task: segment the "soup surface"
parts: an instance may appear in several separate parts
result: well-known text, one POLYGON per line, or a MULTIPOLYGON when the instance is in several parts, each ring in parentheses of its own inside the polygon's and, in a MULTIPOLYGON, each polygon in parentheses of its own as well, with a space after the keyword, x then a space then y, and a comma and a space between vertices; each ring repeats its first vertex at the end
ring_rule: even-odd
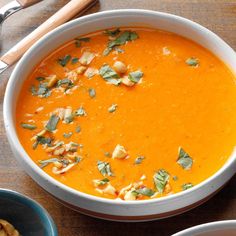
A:
POLYGON ((201 182, 216 172, 226 161, 232 153, 236 142, 236 93, 235 76, 216 56, 194 42, 177 35, 152 29, 129 29, 123 28, 94 33, 73 40, 52 53, 37 66, 24 83, 19 96, 16 111, 16 126, 21 143, 34 162, 48 174, 65 185, 89 194, 112 199, 133 200, 148 199, 165 196, 186 190, 201 182))

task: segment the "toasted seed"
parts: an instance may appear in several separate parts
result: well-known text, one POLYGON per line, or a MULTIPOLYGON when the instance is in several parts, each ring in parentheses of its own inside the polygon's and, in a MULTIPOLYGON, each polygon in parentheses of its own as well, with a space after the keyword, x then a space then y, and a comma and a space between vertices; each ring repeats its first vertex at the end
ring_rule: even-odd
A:
POLYGON ((54 150, 53 154, 56 156, 62 155, 64 153, 65 149, 66 148, 62 147, 61 148, 54 150))
POLYGON ((76 73, 79 74, 83 74, 86 70, 87 68, 84 66, 80 66, 76 69, 76 73))
POLYGON ((48 88, 50 88, 54 86, 58 80, 58 77, 56 75, 52 75, 46 78, 46 79, 50 80, 49 81, 47 85, 48 88))
POLYGON ((52 169, 52 171, 53 173, 58 175, 61 174, 65 173, 70 170, 70 169, 76 165, 77 164, 74 163, 70 164, 64 168, 63 168, 59 170, 58 169, 58 168, 54 166, 52 169))
POLYGON ((67 107, 65 110, 64 116, 64 120, 67 124, 68 123, 67 120, 68 122, 68 118, 69 120, 72 114, 72 108, 71 107, 67 107))
POLYGON ((124 147, 118 144, 117 144, 112 154, 112 158, 114 159, 118 158, 116 159, 121 159, 125 158, 128 154, 124 147))
POLYGON ((55 167, 57 167, 59 169, 63 167, 63 164, 61 162, 57 161, 53 163, 55 167))
POLYGON ((124 196, 124 200, 136 200, 136 196, 133 192, 133 190, 131 190, 127 192, 126 193, 124 196))
POLYGON ((127 72, 127 67, 124 63, 120 61, 116 61, 113 65, 114 68, 117 73, 123 74, 127 72))

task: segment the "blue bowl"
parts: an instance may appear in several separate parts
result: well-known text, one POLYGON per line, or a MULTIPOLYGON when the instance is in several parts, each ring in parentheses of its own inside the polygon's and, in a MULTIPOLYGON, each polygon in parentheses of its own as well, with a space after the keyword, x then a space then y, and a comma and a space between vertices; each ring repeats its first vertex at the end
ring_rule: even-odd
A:
POLYGON ((52 219, 46 210, 40 205, 35 201, 25 196, 14 191, 9 190, 5 189, 0 189, 0 218, 8 221, 18 230, 21 235, 26 236, 58 236, 58 234, 56 226, 52 219))

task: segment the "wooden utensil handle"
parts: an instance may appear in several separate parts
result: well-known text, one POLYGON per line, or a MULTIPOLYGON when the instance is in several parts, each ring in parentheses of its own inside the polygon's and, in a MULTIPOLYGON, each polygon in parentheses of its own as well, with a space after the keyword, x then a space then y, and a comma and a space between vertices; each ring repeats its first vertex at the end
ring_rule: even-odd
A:
POLYGON ((17 0, 20 4, 21 6, 25 8, 26 7, 30 7, 28 6, 34 5, 34 4, 39 2, 43 0, 17 0))
POLYGON ((82 11, 91 4, 96 2, 98 0, 72 0, 68 3, 56 13, 36 29, 22 40, 18 43, 5 54, 0 58, 0 60, 4 62, 9 65, 9 66, 14 64, 34 43, 44 35, 58 26, 64 23, 80 12, 82 11))

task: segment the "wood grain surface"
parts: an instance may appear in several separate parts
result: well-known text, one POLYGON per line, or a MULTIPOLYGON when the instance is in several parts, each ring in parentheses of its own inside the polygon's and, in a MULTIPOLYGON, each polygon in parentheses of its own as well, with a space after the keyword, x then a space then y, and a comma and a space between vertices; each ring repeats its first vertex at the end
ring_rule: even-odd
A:
MULTIPOLYGON (((82 215, 67 208, 58 203, 34 182, 31 179, 22 169, 15 160, 11 151, 5 135, 2 106, 5 88, 8 79, 12 71, 13 67, 0 75, 0 176, 0 187, 15 190, 32 197, 46 208, 57 224, 60 236, 89 236, 96 235, 100 236, 131 235, 164 235, 169 235, 183 229, 199 224, 217 220, 236 219, 236 176, 231 180, 228 185, 209 201, 193 210, 178 216, 163 220, 144 223, 123 223, 109 222, 95 219, 82 215)), ((113 9, 130 8, 141 8, 162 11, 172 13, 189 18, 203 25, 216 33, 220 36, 230 45, 236 50, 236 0, 150 0, 101 0, 98 4, 84 14, 113 9)), ((21 39, 28 34, 69 1, 65 0, 45 0, 37 5, 21 11, 6 20, 3 25, 0 37, 0 53, 1 55, 9 49, 21 39)), ((9 1, 11 0, 0 0, 0 7, 9 1)))

